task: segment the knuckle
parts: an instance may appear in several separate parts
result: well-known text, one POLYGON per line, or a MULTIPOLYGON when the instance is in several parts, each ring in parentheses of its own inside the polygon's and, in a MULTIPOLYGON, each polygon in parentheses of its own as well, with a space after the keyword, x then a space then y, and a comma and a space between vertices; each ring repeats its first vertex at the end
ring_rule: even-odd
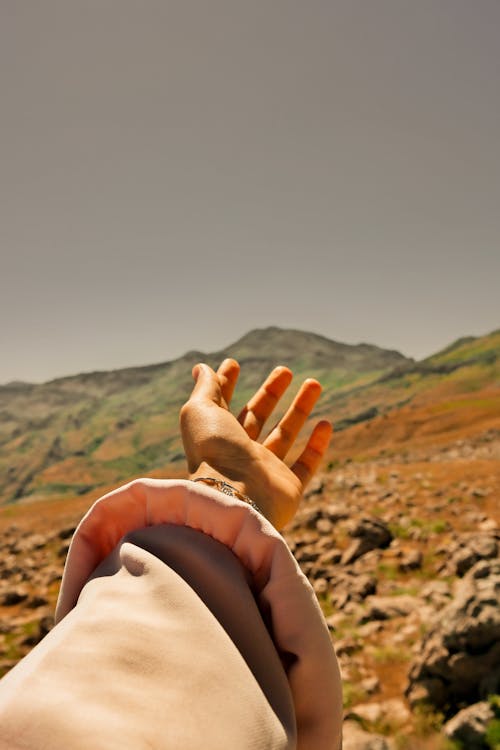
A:
POLYGON ((181 423, 185 421, 192 413, 192 404, 190 400, 189 400, 183 404, 179 412, 180 418, 181 423))

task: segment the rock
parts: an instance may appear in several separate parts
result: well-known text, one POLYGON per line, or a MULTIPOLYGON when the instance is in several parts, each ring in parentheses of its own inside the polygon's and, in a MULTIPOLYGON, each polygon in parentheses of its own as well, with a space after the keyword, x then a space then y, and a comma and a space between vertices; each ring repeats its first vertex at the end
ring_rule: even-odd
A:
POLYGON ((44 548, 48 541, 47 537, 40 534, 30 534, 27 538, 17 541, 17 550, 20 552, 26 552, 34 550, 38 550, 44 548))
POLYGON ((328 589, 328 582, 323 578, 318 578, 313 581, 313 586, 314 590, 317 595, 321 595, 326 593, 328 589))
POLYGON ((70 543, 71 542, 67 541, 63 543, 59 549, 57 554, 59 558, 65 558, 67 554, 69 549, 70 543))
POLYGON ((38 644, 48 633, 54 625, 54 619, 52 615, 46 615, 40 619, 37 625, 37 628, 34 634, 29 636, 23 640, 23 645, 30 646, 34 646, 38 644))
POLYGON ((343 739, 342 750, 392 750, 393 744, 390 740, 380 735, 371 734, 363 730, 356 721, 346 720, 343 725, 343 739))
POLYGON ((436 580, 438 581, 431 581, 423 586, 420 592, 420 598, 432 604, 437 608, 441 608, 447 604, 448 604, 451 598, 451 589, 449 584, 445 581, 436 580))
POLYGON ((12 589, 5 592, 2 596, 0 603, 4 606, 14 606, 24 601, 28 598, 28 594, 24 591, 20 589, 12 589))
POLYGON ((420 654, 411 666, 406 693, 412 706, 424 700, 447 710, 457 710, 465 704, 477 702, 500 689, 500 560, 478 562, 465 576, 456 587, 454 599, 440 611, 439 616, 420 644, 420 654))
POLYGON ((316 523, 316 529, 319 534, 331 534, 334 528, 333 524, 329 519, 325 518, 320 518, 316 523))
POLYGON ((371 518, 362 518, 355 526, 350 533, 354 540, 345 551, 341 559, 342 564, 347 565, 353 562, 370 550, 387 547, 392 540, 392 535, 386 523, 379 519, 371 518))
POLYGON ((303 529, 315 529, 318 520, 322 517, 320 509, 305 509, 299 513, 295 519, 294 525, 303 529))
POLYGON ((411 550, 405 553, 398 564, 398 569, 402 572, 408 572, 414 570, 420 569, 422 567, 423 557, 422 553, 418 550, 411 550))
POLYGON ((330 504, 324 508, 322 513, 323 517, 329 520, 334 524, 340 520, 343 520, 349 517, 350 514, 345 505, 337 504, 330 504))
POLYGON ((331 601, 334 606, 339 609, 343 609, 349 603, 353 602, 358 603, 364 600, 368 596, 376 592, 377 581, 375 577, 365 574, 356 574, 350 571, 346 571, 336 575, 331 579, 330 583, 333 590, 331 601))
POLYGON ((59 530, 58 534, 58 538, 61 540, 65 540, 72 537, 77 527, 73 526, 69 526, 63 528, 59 530))
POLYGON ((457 542, 448 552, 450 559, 446 566, 450 573, 462 576, 476 564, 480 559, 492 559, 499 556, 500 550, 500 533, 493 531, 462 535, 457 542))
POLYGON ((319 565, 327 567, 336 566, 340 561, 342 556, 342 552, 336 547, 321 554, 318 560, 319 565))
POLYGON ((319 477, 315 477, 310 484, 304 496, 307 499, 319 495, 323 493, 325 487, 325 483, 323 479, 319 477))
POLYGON ((396 698, 377 703, 369 703, 356 705, 349 715, 355 715, 365 722, 372 724, 378 723, 384 719, 393 727, 397 726, 401 727, 409 721, 411 714, 404 702, 401 699, 396 698))
POLYGON ((44 606, 48 604, 48 600, 44 597, 40 595, 35 595, 26 602, 26 606, 33 609, 37 608, 41 606, 44 606))
POLYGON ((479 526, 479 530, 488 532, 493 531, 497 531, 498 533, 498 524, 496 520, 491 518, 487 518, 487 519, 481 522, 479 526))
POLYGON ((361 644, 355 639, 350 635, 335 642, 335 651, 338 657, 345 655, 351 655, 357 651, 361 648, 361 644))
POLYGON ((380 621, 372 621, 362 625, 358 631, 360 635, 364 638, 368 638, 381 632, 385 628, 380 621))
POLYGON ((363 618, 363 622, 368 622, 374 620, 385 620, 408 615, 411 612, 418 606, 418 601, 415 597, 408 595, 401 595, 397 596, 389 596, 385 597, 379 596, 371 596, 366 599, 367 610, 363 618))
POLYGON ((470 491, 470 495, 475 498, 484 498, 488 495, 488 491, 485 490, 481 488, 472 488, 470 491))
POLYGON ((375 676, 371 677, 368 677, 362 680, 361 680, 360 684, 363 690, 367 695, 371 695, 376 693, 380 691, 380 683, 379 679, 375 676))
POLYGON ((485 735, 486 729, 490 721, 495 718, 493 709, 488 702, 484 701, 473 704, 460 711, 444 725, 443 729, 445 736, 452 740, 460 742, 469 750, 487 750, 492 746, 486 742, 485 735))

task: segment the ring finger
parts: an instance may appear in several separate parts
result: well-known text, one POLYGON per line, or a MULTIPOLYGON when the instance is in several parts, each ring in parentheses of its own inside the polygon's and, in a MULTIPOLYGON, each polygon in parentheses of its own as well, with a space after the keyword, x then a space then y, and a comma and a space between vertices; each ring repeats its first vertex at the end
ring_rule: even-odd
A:
POLYGON ((289 385, 293 377, 291 371, 285 367, 277 367, 271 372, 262 385, 239 414, 238 420, 245 430, 251 439, 256 440, 260 433, 264 424, 272 412, 281 397, 289 385))

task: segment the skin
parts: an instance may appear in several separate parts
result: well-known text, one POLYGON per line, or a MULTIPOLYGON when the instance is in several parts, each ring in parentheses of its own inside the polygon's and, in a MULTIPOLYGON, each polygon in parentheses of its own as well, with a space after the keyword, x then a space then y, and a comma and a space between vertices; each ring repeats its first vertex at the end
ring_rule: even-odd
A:
POLYGON ((304 489, 316 471, 329 445, 332 429, 330 422, 322 420, 315 424, 304 449, 296 461, 289 467, 284 460, 322 392, 321 385, 314 379, 305 380, 284 416, 262 441, 257 441, 267 420, 290 384, 292 377, 291 370, 282 366, 275 368, 237 416, 233 415, 229 409, 240 370, 239 364, 233 359, 225 359, 216 372, 205 364, 197 364, 192 371, 195 384, 192 394, 180 411, 180 427, 187 459, 190 479, 201 477, 214 477, 226 481, 253 500, 278 530, 282 528, 295 516, 304 489))

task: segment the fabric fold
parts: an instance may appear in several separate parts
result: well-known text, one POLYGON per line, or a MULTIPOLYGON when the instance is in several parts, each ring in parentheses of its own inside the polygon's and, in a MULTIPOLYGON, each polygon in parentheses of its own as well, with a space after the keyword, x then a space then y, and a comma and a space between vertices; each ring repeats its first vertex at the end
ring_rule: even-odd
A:
POLYGON ((227 496, 213 488, 186 480, 139 479, 103 496, 93 505, 77 527, 69 549, 56 611, 56 622, 60 622, 76 605, 81 591, 96 568, 113 550, 125 535, 137 529, 164 524, 185 526, 204 533, 229 548, 251 575, 253 592, 266 624, 270 623, 270 634, 285 666, 295 709, 297 728, 297 747, 301 750, 339 750, 341 743, 342 706, 339 668, 327 627, 313 591, 281 536, 263 516, 244 502, 227 496))

